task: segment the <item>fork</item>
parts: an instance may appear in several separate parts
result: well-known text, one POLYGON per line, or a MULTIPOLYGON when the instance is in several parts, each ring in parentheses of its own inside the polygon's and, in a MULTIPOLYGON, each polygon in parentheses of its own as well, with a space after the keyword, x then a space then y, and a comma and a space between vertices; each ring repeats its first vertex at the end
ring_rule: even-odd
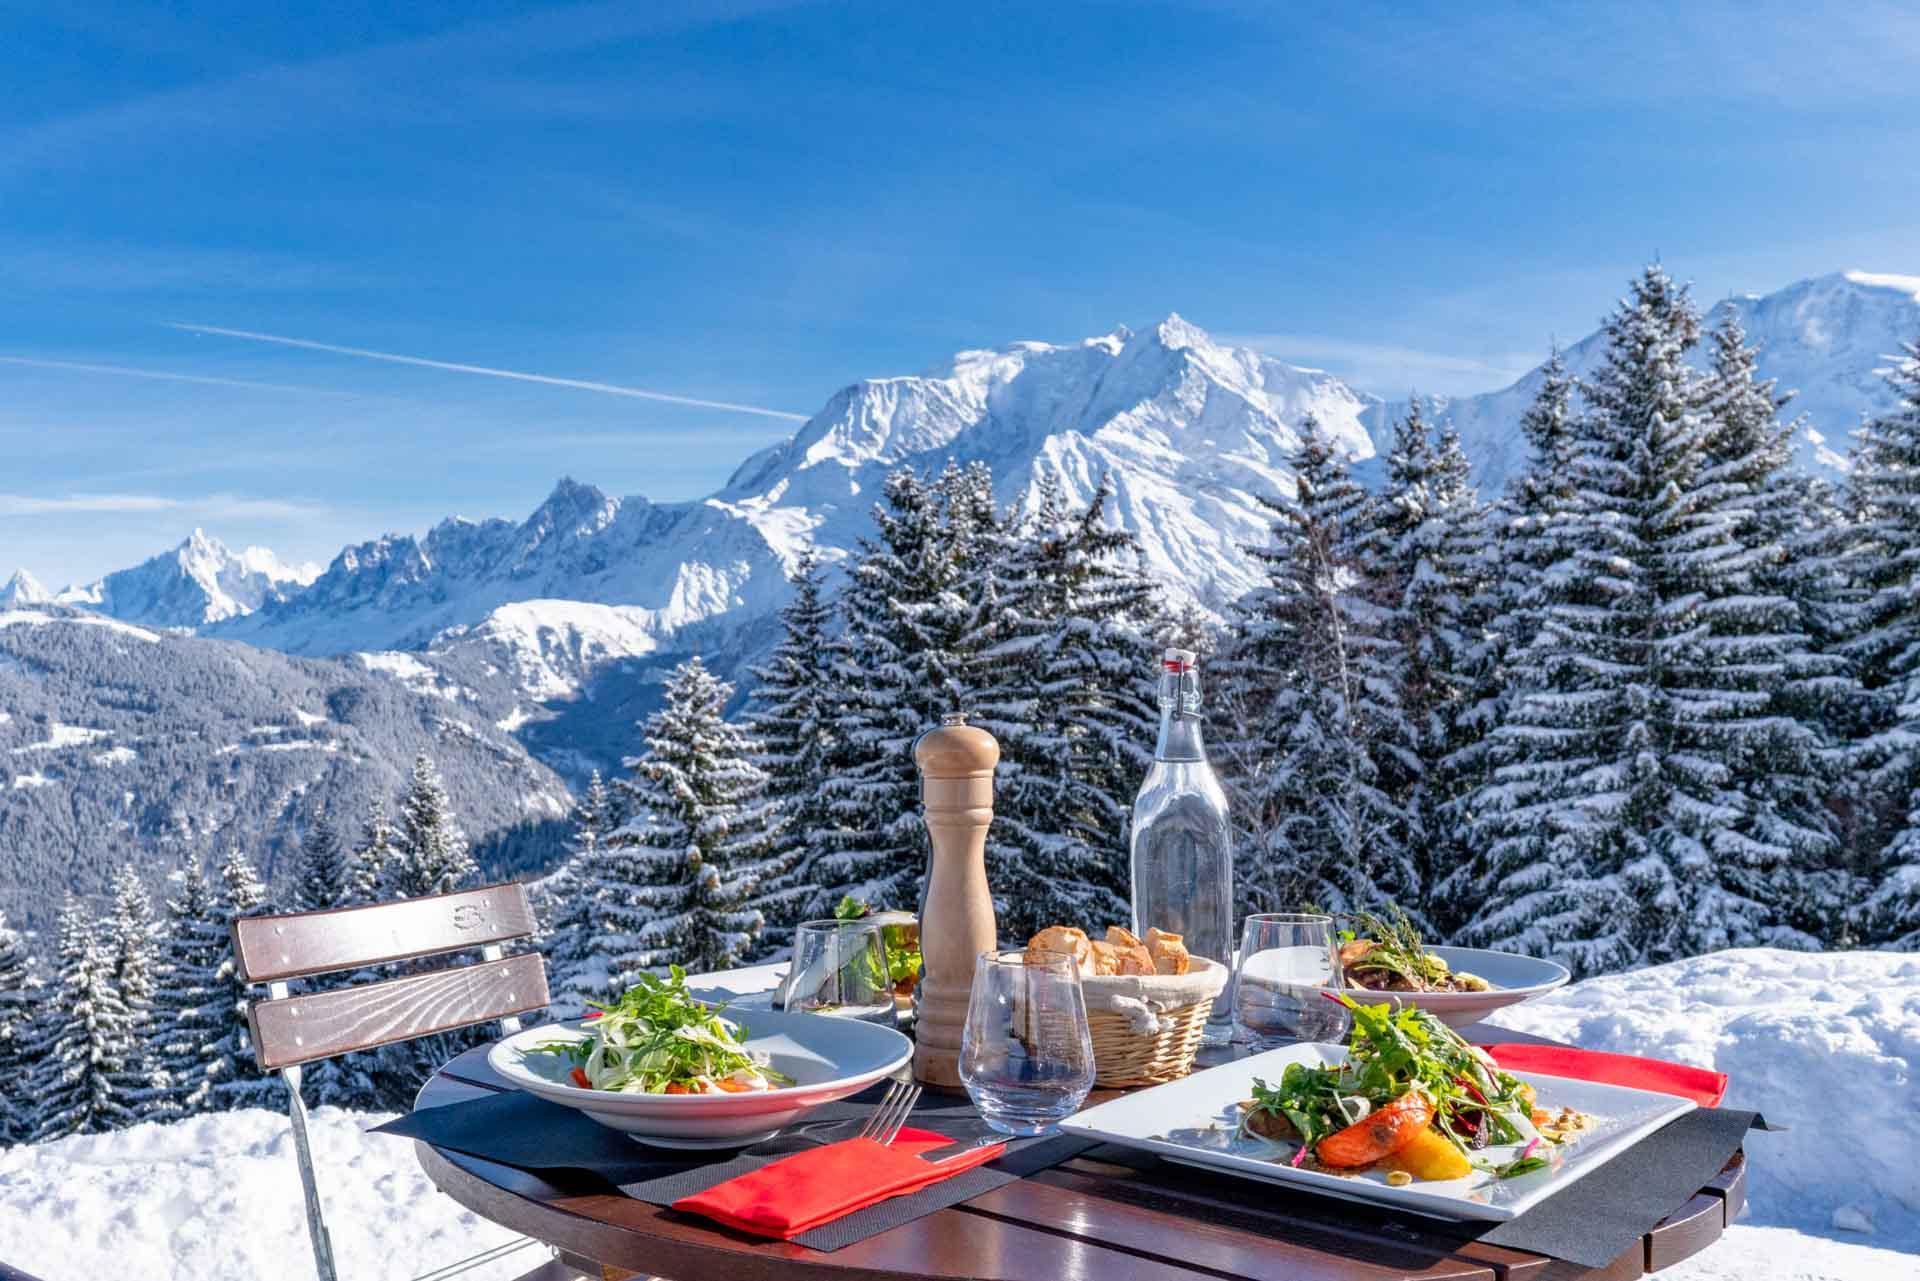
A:
POLYGON ((895 1081, 891 1085, 879 1104, 858 1133, 858 1137, 871 1139, 884 1146, 891 1143, 905 1123, 923 1091, 917 1083, 895 1081))

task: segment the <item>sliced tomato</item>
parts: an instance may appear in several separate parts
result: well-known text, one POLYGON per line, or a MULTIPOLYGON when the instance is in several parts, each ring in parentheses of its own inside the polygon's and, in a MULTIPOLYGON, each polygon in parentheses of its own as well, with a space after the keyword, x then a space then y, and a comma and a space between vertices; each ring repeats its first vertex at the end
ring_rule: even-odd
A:
POLYGON ((754 1091, 757 1087, 751 1084, 736 1081, 730 1077, 717 1079, 714 1084, 720 1091, 733 1093, 754 1091))
POLYGON ((1415 1139, 1432 1120, 1433 1109, 1425 1094, 1411 1089, 1408 1093, 1376 1110, 1360 1121, 1323 1139, 1316 1145, 1315 1154, 1324 1165, 1337 1168, 1352 1168, 1368 1165, 1391 1154, 1415 1139))
POLYGON ((579 1066, 574 1066, 571 1071, 570 1075, 573 1082, 577 1087, 591 1089, 592 1085, 583 1068, 579 1066))
POLYGON ((684 1084, 679 1082, 671 1082, 664 1088, 663 1093, 671 1095, 680 1094, 691 1094, 695 1092, 691 1088, 684 1084))

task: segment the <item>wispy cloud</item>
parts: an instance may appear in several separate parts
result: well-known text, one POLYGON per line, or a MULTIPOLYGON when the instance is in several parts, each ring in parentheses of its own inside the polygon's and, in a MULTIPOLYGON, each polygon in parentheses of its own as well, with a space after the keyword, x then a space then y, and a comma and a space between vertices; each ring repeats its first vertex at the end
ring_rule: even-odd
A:
POLYGON ((1236 346, 1248 347, 1277 358, 1331 368, 1336 373, 1377 393, 1397 397, 1416 384, 1421 391, 1457 392, 1461 390, 1488 390, 1515 381, 1544 358, 1536 353, 1502 353, 1486 356, 1474 356, 1389 344, 1360 342, 1330 336, 1280 333, 1219 334, 1221 340, 1236 346))
POLYGON ((805 422, 807 415, 786 411, 646 390, 593 381, 566 378, 336 345, 298 338, 221 327, 173 322, 171 328, 201 334, 210 334, 398 364, 519 381, 652 401, 756 415, 790 421, 805 422))
POLYGON ((357 396, 355 392, 201 375, 195 375, 159 370, 48 359, 0 355, 0 364, 60 371, 77 372, 162 381, 319 396, 357 396))
POLYGON ((190 513, 212 519, 304 520, 328 513, 330 509, 322 505, 295 500, 265 499, 223 494, 191 497, 120 493, 98 494, 72 494, 62 498, 0 493, 0 517, 64 516, 90 514, 190 513))

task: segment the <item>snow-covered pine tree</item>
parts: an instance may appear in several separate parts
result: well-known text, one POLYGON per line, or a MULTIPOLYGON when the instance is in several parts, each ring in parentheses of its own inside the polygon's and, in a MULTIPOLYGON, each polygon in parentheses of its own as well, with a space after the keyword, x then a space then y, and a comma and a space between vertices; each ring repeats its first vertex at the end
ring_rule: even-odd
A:
POLYGON ((392 866, 385 890, 392 895, 408 898, 439 894, 467 887, 474 881, 478 873, 438 770, 431 758, 421 753, 414 761, 409 787, 402 800, 397 838, 398 859, 392 866))
POLYGON ((1497 740, 1505 761, 1476 798, 1482 847, 1466 890, 1481 909, 1464 931, 1467 940, 1559 956, 1581 974, 1652 962, 1764 937, 1767 909, 1722 878, 1722 863, 1744 853, 1758 806, 1742 789, 1741 768, 1779 730, 1754 673, 1778 659, 1767 636, 1740 632, 1757 554, 1740 540, 1740 519, 1702 479, 1710 465, 1715 382, 1689 368, 1684 357, 1699 338, 1699 316, 1682 289, 1657 266, 1647 268, 1606 325, 1607 353, 1584 396, 1592 409, 1578 420, 1570 469, 1576 487, 1564 527, 1572 554, 1548 572, 1564 585, 1563 597, 1543 610, 1540 635, 1512 662, 1516 690, 1497 740))
MULTIPOLYGON (((1473 680, 1457 722, 1463 741, 1443 766, 1453 781, 1453 796, 1445 809, 1444 822, 1463 840, 1475 842, 1482 833, 1477 806, 1499 760, 1497 729, 1505 720, 1515 692, 1514 663, 1540 636, 1545 609, 1567 595, 1572 548, 1567 539, 1567 520, 1573 497, 1574 393, 1577 386, 1556 346, 1542 370, 1542 382, 1519 423, 1529 457, 1487 514, 1482 530, 1481 592, 1468 604, 1469 612, 1484 623, 1479 644, 1467 659, 1473 680)), ((1455 864, 1429 891, 1430 917, 1444 935, 1456 934, 1478 911, 1472 888, 1477 877, 1485 877, 1486 858, 1475 849, 1474 856, 1455 864)))
POLYGON ((760 745, 722 715, 733 688, 714 677, 696 655, 677 666, 666 686, 665 704, 645 722, 646 754, 631 761, 632 777, 615 782, 626 822, 607 839, 601 879, 592 886, 595 927, 588 945, 593 970, 607 974, 613 991, 625 990, 641 972, 676 963, 691 971, 713 971, 737 964, 749 954, 762 919, 750 902, 771 847, 773 815, 765 799, 766 776, 754 762, 760 745))
POLYGON ((396 833, 383 798, 371 800, 360 841, 355 845, 347 862, 343 903, 347 905, 363 905, 379 902, 383 898, 390 868, 396 867, 400 859, 396 833))
POLYGON ((833 644, 833 694, 838 710, 824 796, 830 827, 822 833, 811 879, 820 888, 806 915, 825 916, 846 892, 880 908, 917 907, 927 859, 927 842, 918 807, 918 778, 911 752, 913 742, 946 713, 965 710, 966 681, 982 648, 976 604, 965 597, 967 567, 958 555, 972 537, 953 525, 957 512, 910 467, 889 474, 874 514, 877 536, 859 542, 848 584, 839 601, 844 633, 833 644))
POLYGON ((29 1141, 38 1142, 66 1136, 122 1127, 137 1118, 118 1087, 131 1045, 128 1015, 112 985, 112 959, 101 945, 92 915, 80 901, 69 896, 58 918, 57 971, 53 992, 40 1011, 31 1049, 35 1121, 29 1141))
POLYGON ((143 882, 131 865, 123 865, 113 877, 113 912, 104 922, 104 952, 110 967, 109 980, 124 1009, 126 1045, 122 1065, 112 1081, 115 1093, 132 1114, 144 1118, 149 1112, 165 1112, 168 1097, 167 1082, 157 1066, 151 1045, 156 1026, 155 998, 161 946, 151 901, 143 882))
POLYGON ((213 1046, 231 1027, 223 1002, 221 968, 230 960, 231 941, 219 904, 196 857, 189 856, 171 878, 173 893, 166 901, 166 915, 155 972, 154 1029, 149 1045, 155 1069, 164 1082, 164 1093, 146 1112, 151 1120, 212 1110, 213 1046))
POLYGON ((1368 497, 1311 415, 1302 424, 1298 449, 1290 460, 1297 484, 1294 496, 1261 500, 1273 511, 1272 542, 1248 550, 1261 561, 1268 579, 1237 603, 1218 662, 1212 698, 1222 709, 1217 719, 1241 833, 1235 864, 1246 911, 1296 910, 1307 903, 1340 913, 1412 900, 1414 872, 1405 847, 1405 817, 1381 786, 1376 750, 1407 745, 1391 643, 1379 634, 1380 611, 1360 595, 1366 584, 1355 558, 1355 541, 1365 526, 1368 497))
POLYGON ((540 947, 546 955, 549 972, 557 978, 577 968, 582 963, 585 938, 589 929, 587 885, 604 839, 617 824, 610 794, 598 769, 593 770, 588 787, 573 808, 573 828, 567 855, 553 872, 530 887, 532 901, 541 927, 540 947))
POLYGON ((973 700, 980 722, 1001 741, 989 880, 1002 891, 998 917, 1009 936, 1025 937, 1048 923, 1124 921, 1128 915, 1127 827, 1132 800, 1150 759, 1157 713, 1152 700, 1154 604, 1151 585, 1138 573, 1136 541, 1105 517, 1113 487, 1104 476, 1085 509, 1069 512, 1055 475, 1043 471, 1009 549, 1001 554, 997 643, 983 655, 973 700))
POLYGON ((207 1065, 206 1079, 212 1111, 277 1104, 278 1090, 273 1080, 260 1072, 255 1058, 246 1012, 247 1003, 256 995, 241 976, 229 940, 232 920, 268 911, 266 891, 250 859, 237 847, 231 848, 218 869, 219 886, 215 907, 223 947, 213 981, 215 1034, 205 1048, 207 1065))
POLYGON ((0 913, 0 1079, 17 1084, 0 1092, 0 1148, 25 1141, 35 1124, 33 1092, 17 1085, 34 1080, 40 1067, 29 1058, 29 1047, 34 1038, 34 1015, 40 993, 33 990, 29 958, 21 935, 8 926, 4 913, 0 913))
POLYGON ((1382 773, 1378 783, 1404 817, 1404 842, 1412 865, 1411 891, 1399 904, 1421 921, 1430 921, 1440 880, 1466 857, 1467 844, 1447 813, 1462 791, 1463 773, 1452 766, 1455 754, 1473 736, 1462 723, 1481 652, 1481 623, 1474 610, 1482 596, 1484 518, 1469 481, 1469 466, 1457 435, 1447 430, 1436 440, 1414 396, 1395 430, 1384 486, 1365 510, 1354 554, 1366 584, 1360 589, 1380 613, 1371 627, 1392 643, 1397 708, 1401 721, 1396 732, 1371 745, 1382 773))
POLYGON ((1861 429, 1849 482, 1859 522, 1861 582, 1865 597, 1844 650, 1855 660, 1865 688, 1881 702, 1880 729, 1865 741, 1858 756, 1873 767, 1888 839, 1871 875, 1871 895, 1851 916, 1861 939, 1870 945, 1920 951, 1920 737, 1920 604, 1915 603, 1920 565, 1920 343, 1914 343, 1888 375, 1901 403, 1861 429))
POLYGON ((1843 864, 1838 818, 1828 799, 1851 781, 1843 760, 1845 744, 1829 737, 1837 712, 1858 701, 1859 691, 1842 657, 1821 652, 1801 572, 1793 561, 1806 520, 1807 488, 1792 466, 1792 440, 1799 423, 1781 421, 1780 412, 1790 399, 1757 374, 1757 351, 1748 344, 1737 314, 1729 308, 1710 334, 1709 425, 1699 483, 1705 502, 1727 520, 1743 553, 1738 563, 1724 563, 1704 592, 1700 613, 1713 635, 1705 658, 1720 686, 1736 691, 1748 708, 1726 741, 1731 781, 1746 801, 1739 821, 1709 837, 1714 888, 1695 880, 1685 887, 1693 921, 1727 920, 1728 924, 1691 930, 1687 953, 1731 945, 1810 947, 1837 940, 1856 892, 1843 864))
POLYGON ((316 815, 311 819, 302 841, 292 894, 293 910, 302 912, 328 910, 345 905, 348 900, 350 867, 336 828, 324 815, 316 815))
POLYGON ((791 578, 794 598, 781 610, 782 638, 766 662, 751 670, 756 682, 746 725, 762 746, 757 763, 768 778, 767 799, 779 815, 780 824, 764 879, 754 902, 766 921, 756 947, 762 955, 776 955, 790 945, 794 928, 824 897, 813 867, 831 825, 823 790, 835 744, 834 725, 837 714, 831 638, 833 613, 823 594, 824 575, 816 553, 810 547, 801 554, 791 578))

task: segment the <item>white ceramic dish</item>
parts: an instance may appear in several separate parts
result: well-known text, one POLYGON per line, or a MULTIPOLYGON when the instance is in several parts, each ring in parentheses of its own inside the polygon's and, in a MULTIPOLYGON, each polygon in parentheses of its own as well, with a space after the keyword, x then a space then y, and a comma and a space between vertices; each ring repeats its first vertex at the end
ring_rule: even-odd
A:
POLYGON ((1450 1026, 1461 1027, 1480 1021, 1494 1011, 1558 989, 1570 980, 1569 970, 1551 961, 1515 953, 1441 946, 1427 949, 1456 972, 1470 972, 1488 981, 1492 989, 1484 992, 1386 992, 1354 987, 1336 989, 1360 1003, 1369 1005, 1407 1003, 1429 1011, 1450 1026))
MULTIPOLYGON (((1345 1061, 1344 1047, 1309 1043, 1259 1054, 1121 1097, 1083 1111, 1061 1124, 1065 1132, 1155 1152, 1166 1159, 1269 1183, 1282 1184, 1340 1198, 1370 1202, 1425 1215, 1458 1220, 1507 1220, 1574 1182, 1695 1106, 1691 1100, 1631 1088, 1532 1074, 1514 1074, 1535 1086, 1541 1108, 1570 1106, 1596 1119, 1589 1134, 1564 1148, 1542 1144, 1550 1167, 1503 1181, 1478 1171, 1462 1179, 1390 1186, 1383 1171, 1342 1176, 1289 1166, 1295 1147, 1238 1134, 1239 1102, 1250 1097, 1255 1076, 1276 1083, 1289 1063, 1330 1064, 1345 1061)), ((1517 1146, 1494 1146, 1484 1151, 1496 1163, 1519 1155, 1517 1146)))
POLYGON ((848 1096, 903 1067, 912 1057, 912 1042, 892 1028, 824 1015, 730 1008, 723 1013, 748 1031, 748 1047, 768 1053, 772 1067, 796 1080, 792 1087, 736 1094, 676 1095, 629 1094, 580 1088, 570 1083, 571 1058, 535 1051, 536 1046, 563 1039, 585 1039, 587 1034, 579 1023, 531 1028, 503 1039, 489 1051, 488 1064, 511 1084, 547 1100, 580 1110, 593 1119, 651 1145, 682 1148, 740 1147, 772 1136, 813 1108, 848 1096))

